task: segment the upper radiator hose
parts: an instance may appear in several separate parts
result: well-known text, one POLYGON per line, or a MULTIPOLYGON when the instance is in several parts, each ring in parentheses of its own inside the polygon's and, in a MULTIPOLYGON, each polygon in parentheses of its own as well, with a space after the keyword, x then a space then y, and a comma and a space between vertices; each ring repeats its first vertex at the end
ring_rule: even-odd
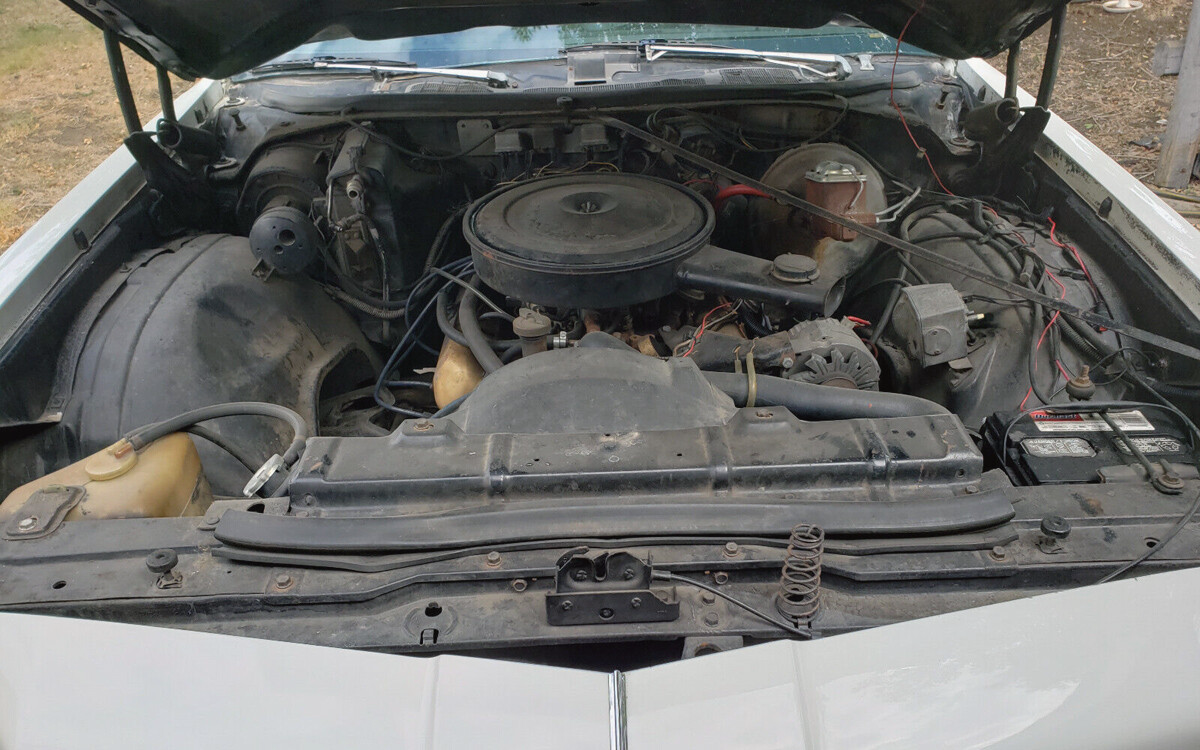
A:
MULTIPOLYGON (((918 397, 894 393, 854 390, 807 383, 774 376, 757 375, 755 405, 770 405, 784 407, 801 419, 824 420, 944 415, 951 413, 940 404, 918 397)), ((704 375, 712 385, 733 399, 738 406, 746 406, 749 381, 746 374, 704 371, 704 375)))

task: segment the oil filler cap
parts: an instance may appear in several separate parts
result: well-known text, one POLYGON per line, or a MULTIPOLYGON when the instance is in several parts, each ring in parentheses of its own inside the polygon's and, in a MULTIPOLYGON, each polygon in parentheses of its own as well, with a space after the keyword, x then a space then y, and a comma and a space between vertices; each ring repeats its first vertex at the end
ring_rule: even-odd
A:
POLYGON ((773 262, 771 273, 776 279, 788 283, 807 283, 816 280, 819 275, 819 269, 815 260, 809 256, 789 253, 777 256, 773 262))

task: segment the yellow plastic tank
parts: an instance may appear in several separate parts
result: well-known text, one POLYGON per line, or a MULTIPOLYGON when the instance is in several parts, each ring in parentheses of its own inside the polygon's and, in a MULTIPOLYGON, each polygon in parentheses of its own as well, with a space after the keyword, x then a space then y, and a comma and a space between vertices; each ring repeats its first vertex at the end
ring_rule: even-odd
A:
POLYGON ((165 436, 136 452, 128 442, 122 440, 91 456, 15 489, 0 505, 0 523, 19 513, 27 500, 38 491, 52 486, 79 487, 85 490, 82 499, 67 514, 63 520, 156 518, 203 515, 212 501, 211 491, 202 471, 199 455, 190 437, 182 432, 165 436))

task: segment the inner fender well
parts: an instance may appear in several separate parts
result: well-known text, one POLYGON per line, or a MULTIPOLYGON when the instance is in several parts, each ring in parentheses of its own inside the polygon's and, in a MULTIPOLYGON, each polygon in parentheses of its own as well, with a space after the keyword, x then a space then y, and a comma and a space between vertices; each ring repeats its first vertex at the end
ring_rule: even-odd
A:
MULTIPOLYGON (((351 316, 308 278, 271 278, 265 282, 251 274, 255 261, 246 237, 206 234, 146 255, 122 269, 126 277, 95 317, 76 322, 87 331, 73 369, 59 374, 71 383, 62 420, 81 456, 101 449, 125 432, 196 407, 231 401, 266 401, 287 406, 303 414, 314 428, 317 422, 318 398, 325 376, 344 362, 363 372, 349 375, 339 368, 338 381, 370 381, 379 361, 351 316)), ((287 425, 260 418, 241 417, 216 421, 208 426, 252 456, 264 460, 291 440, 287 425)), ((243 467, 207 441, 196 439, 208 477, 217 494, 238 494, 248 475, 243 467)))

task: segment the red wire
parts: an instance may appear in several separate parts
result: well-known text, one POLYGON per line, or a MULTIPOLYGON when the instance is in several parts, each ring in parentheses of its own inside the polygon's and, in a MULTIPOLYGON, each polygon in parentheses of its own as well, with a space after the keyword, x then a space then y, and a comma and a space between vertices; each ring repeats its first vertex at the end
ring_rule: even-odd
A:
MULTIPOLYGON (((1051 318, 1041 333, 1035 347, 1035 354, 1040 351, 1040 347, 1049 331, 1059 319, 1060 315, 1060 311, 1055 311, 1051 318)), ((1046 271, 1046 276, 1060 288, 1060 295, 1059 299, 1065 299, 1067 291, 1065 286, 1053 273, 1046 271)), ((1032 385, 1027 392, 1018 409, 1024 412, 1026 403, 1033 392, 1032 385)), ((1054 363, 1059 371, 1068 379, 1071 378, 1060 361, 1055 358, 1054 363)), ((1034 364, 1034 372, 1036 373, 1038 364, 1035 357, 1034 364)))
POLYGON ((863 318, 855 316, 851 316, 847 315, 846 319, 857 326, 870 326, 871 322, 863 318))
POLYGON ((1047 217, 1050 227, 1049 237, 1051 242, 1060 248, 1068 250, 1072 253, 1089 283, 1098 297, 1099 293, 1098 290, 1088 268, 1084 262, 1077 248, 1073 245, 1069 245, 1062 242, 1056 238, 1056 223, 1052 218, 1047 217))
POLYGON ((742 195, 765 198, 771 198, 771 196, 761 190, 742 184, 734 184, 720 189, 712 201, 716 211, 719 211, 724 202, 730 198, 738 195, 742 195))
POLYGON ((705 331, 709 317, 714 313, 723 308, 732 306, 729 302, 725 302, 709 310, 703 317, 700 324, 695 333, 688 349, 680 356, 688 357, 692 352, 705 331))
POLYGON ((901 42, 911 23, 924 8, 924 2, 922 2, 907 20, 897 39, 896 51, 891 71, 891 77, 889 93, 891 106, 895 109, 906 132, 911 142, 926 162, 932 175, 943 192, 951 196, 956 195, 946 187, 937 172, 926 150, 920 146, 908 124, 903 112, 894 99, 894 85, 896 68, 900 54, 901 42))

